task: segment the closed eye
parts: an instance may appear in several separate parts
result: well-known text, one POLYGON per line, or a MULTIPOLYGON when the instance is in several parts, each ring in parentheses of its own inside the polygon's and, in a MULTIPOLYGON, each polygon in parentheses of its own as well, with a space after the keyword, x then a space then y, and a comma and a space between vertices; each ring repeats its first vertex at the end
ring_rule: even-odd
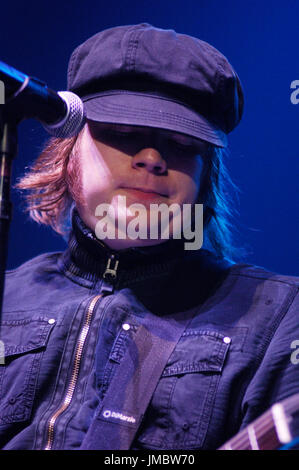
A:
POLYGON ((184 143, 176 141, 170 140, 169 139, 169 144, 172 148, 176 148, 177 150, 185 152, 188 154, 199 154, 200 152, 200 148, 193 143, 184 143))
POLYGON ((132 138, 136 139, 141 137, 141 135, 135 132, 126 131, 128 132, 113 130, 107 130, 109 131, 105 131, 105 135, 108 135, 123 138, 132 138))

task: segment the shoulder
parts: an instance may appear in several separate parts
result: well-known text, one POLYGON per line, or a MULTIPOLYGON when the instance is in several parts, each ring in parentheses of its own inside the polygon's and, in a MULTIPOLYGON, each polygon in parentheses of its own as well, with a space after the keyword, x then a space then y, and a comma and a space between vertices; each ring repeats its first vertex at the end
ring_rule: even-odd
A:
POLYGON ((15 310, 16 309, 32 307, 32 302, 40 297, 45 296, 47 291, 58 285, 58 278, 63 276, 59 270, 57 261, 61 255, 60 251, 51 253, 44 253, 29 260, 14 269, 7 270, 5 274, 4 294, 3 303, 3 311, 15 310))
POLYGON ((299 277, 297 276, 285 275, 270 271, 263 267, 258 266, 249 264, 233 264, 230 269, 230 275, 237 277, 241 280, 246 279, 261 283, 266 282, 273 284, 273 288, 278 287, 281 285, 286 285, 291 287, 298 288, 299 286, 299 277))
POLYGON ((288 318, 291 316, 295 322, 298 316, 299 300, 299 277, 295 276, 276 273, 259 266, 246 264, 234 264, 229 271, 230 285, 235 297, 237 297, 239 305, 247 305, 247 309, 256 312, 258 316, 257 320, 264 317, 268 317, 269 322, 278 326, 280 322, 284 317, 288 318))
POLYGON ((53 252, 51 253, 44 253, 37 256, 25 262, 19 266, 13 269, 6 271, 5 276, 5 283, 11 281, 20 277, 34 276, 35 273, 44 271, 45 272, 51 270, 56 269, 57 264, 57 260, 60 256, 62 252, 53 252))

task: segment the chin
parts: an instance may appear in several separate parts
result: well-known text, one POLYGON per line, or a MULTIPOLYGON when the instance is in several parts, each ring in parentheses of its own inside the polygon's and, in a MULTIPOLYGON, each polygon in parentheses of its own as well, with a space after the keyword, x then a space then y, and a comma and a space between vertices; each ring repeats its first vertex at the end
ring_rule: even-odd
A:
POLYGON ((147 239, 149 240, 139 239, 133 240, 129 239, 125 239, 125 240, 115 238, 117 239, 106 239, 102 240, 103 243, 111 249, 116 250, 126 250, 124 249, 143 247, 158 245, 163 243, 167 241, 168 240, 161 239, 155 240, 147 239))

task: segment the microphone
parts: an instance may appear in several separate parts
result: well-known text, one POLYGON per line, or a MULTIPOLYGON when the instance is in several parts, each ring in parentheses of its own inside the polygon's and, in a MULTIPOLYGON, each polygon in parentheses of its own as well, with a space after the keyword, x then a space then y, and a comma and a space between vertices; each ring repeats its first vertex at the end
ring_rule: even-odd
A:
POLYGON ((62 91, 56 92, 48 88, 44 82, 34 77, 29 76, 0 61, 0 80, 4 85, 5 100, 4 105, 10 113, 17 116, 19 120, 27 118, 34 118, 40 121, 46 131, 55 137, 66 138, 76 135, 83 127, 85 120, 84 109, 82 100, 74 93, 67 91, 62 91))

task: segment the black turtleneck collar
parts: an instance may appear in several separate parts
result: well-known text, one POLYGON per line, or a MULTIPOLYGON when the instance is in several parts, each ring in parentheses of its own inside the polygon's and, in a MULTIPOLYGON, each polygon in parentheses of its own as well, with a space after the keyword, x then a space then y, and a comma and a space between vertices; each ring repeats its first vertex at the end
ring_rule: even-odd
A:
POLYGON ((189 251, 184 251, 184 240, 170 240, 158 245, 147 247, 129 249, 117 251, 112 250, 96 237, 94 233, 87 227, 80 217, 75 208, 72 214, 72 229, 67 248, 63 255, 62 261, 64 273, 77 282, 94 287, 102 278, 106 270, 109 259, 113 259, 112 266, 118 261, 117 276, 113 279, 114 289, 129 287, 146 301, 152 304, 154 298, 165 297, 167 305, 170 305, 169 299, 171 296, 171 304, 179 306, 182 293, 188 304, 204 300, 219 284, 226 276, 231 263, 217 257, 207 250, 189 251))
POLYGON ((138 281, 138 275, 154 273, 164 269, 172 261, 184 256, 184 240, 170 240, 158 245, 146 247, 131 248, 118 251, 111 249, 95 236, 91 229, 82 220, 76 209, 74 209, 72 215, 72 231, 69 238, 68 244, 68 248, 65 253, 64 262, 67 270, 86 279, 90 279, 97 280, 102 277, 106 269, 109 258, 112 256, 119 261, 119 266, 118 270, 119 280, 126 278, 131 280, 131 282, 138 281))

